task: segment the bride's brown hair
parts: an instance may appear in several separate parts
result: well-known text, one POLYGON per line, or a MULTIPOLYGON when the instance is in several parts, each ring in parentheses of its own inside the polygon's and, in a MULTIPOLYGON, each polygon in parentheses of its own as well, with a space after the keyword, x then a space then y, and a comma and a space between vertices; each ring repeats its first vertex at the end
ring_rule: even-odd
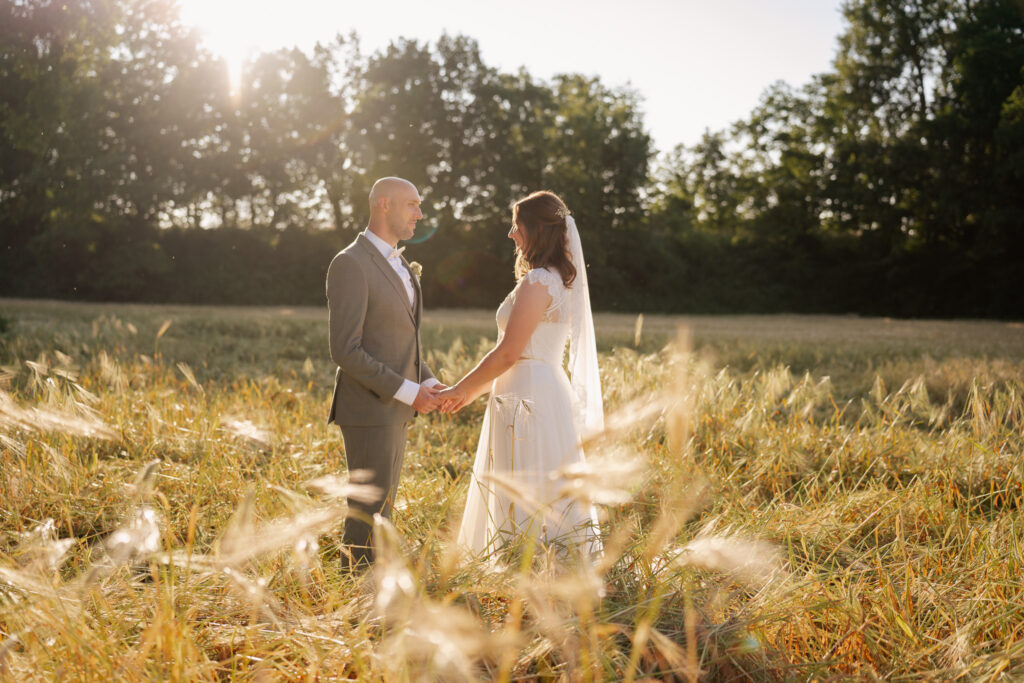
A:
POLYGON ((566 219, 570 213, 564 202, 555 194, 549 191, 538 191, 516 202, 513 208, 513 222, 522 228, 524 240, 523 250, 517 249, 517 257, 515 267, 516 280, 520 279, 533 268, 553 268, 558 271, 565 286, 570 287, 577 273, 568 252, 566 219))

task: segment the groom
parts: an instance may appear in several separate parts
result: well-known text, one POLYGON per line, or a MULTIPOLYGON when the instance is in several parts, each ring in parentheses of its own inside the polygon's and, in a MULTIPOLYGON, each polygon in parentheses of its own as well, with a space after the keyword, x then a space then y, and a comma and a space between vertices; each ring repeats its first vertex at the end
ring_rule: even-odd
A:
POLYGON ((409 423, 416 413, 429 413, 438 406, 437 393, 443 388, 423 361, 419 333, 422 310, 422 300, 419 283, 396 244, 413 236, 417 220, 422 218, 419 193, 412 182, 389 176, 376 181, 369 194, 370 218, 365 230, 334 258, 328 270, 326 286, 329 312, 330 350, 338 369, 329 420, 341 428, 349 472, 364 469, 373 474, 368 482, 382 490, 379 499, 368 502, 349 499, 349 516, 345 524, 343 539, 351 554, 351 566, 373 563, 372 519, 375 512, 389 518, 399 482, 409 423))

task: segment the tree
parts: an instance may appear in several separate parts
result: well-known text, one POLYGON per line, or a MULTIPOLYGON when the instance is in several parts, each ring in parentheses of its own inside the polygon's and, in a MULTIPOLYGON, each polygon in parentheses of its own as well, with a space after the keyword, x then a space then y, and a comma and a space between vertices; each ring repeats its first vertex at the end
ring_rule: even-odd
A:
POLYGON ((4 92, 0 125, 4 150, 15 163, 5 168, 0 195, 4 205, 0 234, 6 243, 9 272, 33 272, 36 280, 19 286, 60 294, 116 288, 136 292, 146 273, 161 266, 155 230, 157 218, 179 194, 191 170, 185 136, 200 134, 190 128, 192 101, 177 99, 177 83, 199 69, 201 56, 193 35, 180 25, 174 7, 154 0, 98 0, 60 5, 36 0, 27 2, 5 2, 2 79, 4 92), (28 255, 49 268, 25 269, 15 261, 28 255))
POLYGON ((928 223, 927 240, 981 253, 1002 253, 1014 243, 1019 244, 1024 206, 1014 174, 1019 166, 1023 148, 1020 143, 1019 93, 1024 86, 1024 15, 1010 0, 994 0, 984 3, 966 3, 949 39, 943 81, 946 85, 937 100, 937 115, 922 128, 934 151, 932 184, 924 194, 925 211, 922 219, 928 223))

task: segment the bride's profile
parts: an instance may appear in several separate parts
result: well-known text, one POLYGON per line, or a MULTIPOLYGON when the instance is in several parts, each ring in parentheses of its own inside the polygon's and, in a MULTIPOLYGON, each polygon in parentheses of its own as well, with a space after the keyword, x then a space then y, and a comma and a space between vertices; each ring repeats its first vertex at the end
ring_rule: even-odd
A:
POLYGON ((498 342, 463 379, 439 395, 443 411, 452 412, 490 390, 457 543, 460 547, 478 556, 490 555, 506 546, 528 540, 592 553, 599 550, 596 510, 560 494, 564 484, 557 473, 585 461, 580 438, 603 429, 603 411, 595 340, 586 271, 578 229, 564 202, 554 193, 542 190, 517 201, 513 208, 513 223, 508 236, 516 243, 516 285, 497 309, 498 342), (562 366, 567 342, 569 347, 569 376, 562 366))

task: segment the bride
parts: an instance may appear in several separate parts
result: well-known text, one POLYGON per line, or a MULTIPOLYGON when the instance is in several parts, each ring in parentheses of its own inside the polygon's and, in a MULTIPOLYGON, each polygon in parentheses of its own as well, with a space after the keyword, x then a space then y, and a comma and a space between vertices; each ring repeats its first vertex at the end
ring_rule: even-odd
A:
POLYGON ((460 382, 439 394, 443 411, 453 412, 490 390, 464 513, 457 543, 480 557, 525 540, 563 546, 587 553, 600 550, 595 509, 562 495, 567 482, 559 475, 565 468, 584 463, 580 437, 603 430, 603 411, 594 332, 584 260, 577 226, 563 201, 552 192, 535 192, 513 205, 513 225, 508 235, 515 243, 517 284, 497 309, 498 340, 496 346, 460 382), (566 341, 569 345, 569 380, 562 366, 566 341))

